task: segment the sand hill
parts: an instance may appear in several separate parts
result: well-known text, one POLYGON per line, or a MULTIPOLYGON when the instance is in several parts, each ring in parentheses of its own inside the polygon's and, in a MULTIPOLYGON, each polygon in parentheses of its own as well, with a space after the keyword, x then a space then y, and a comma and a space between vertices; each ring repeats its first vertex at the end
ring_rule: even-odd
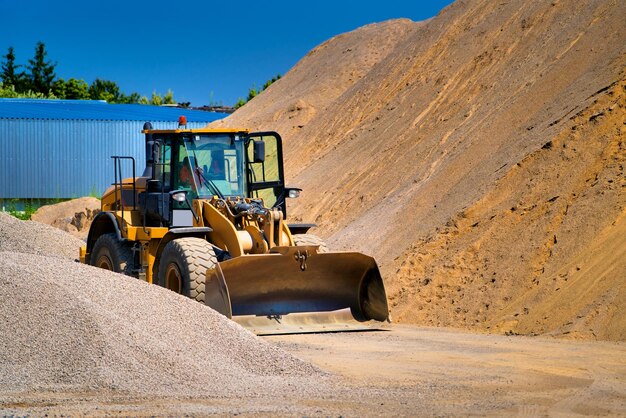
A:
POLYGON ((40 207, 31 217, 31 220, 50 225, 67 232, 74 236, 86 241, 90 226, 95 216, 100 212, 101 204, 99 199, 92 197, 84 197, 40 207))
POLYGON ((220 124, 278 130, 285 138, 288 183, 304 188, 303 197, 291 204, 292 219, 317 222, 318 232, 336 249, 358 249, 377 257, 386 280, 396 321, 451 326, 496 332, 565 335, 580 338, 626 340, 626 319, 623 314, 626 276, 625 216, 626 25, 626 4, 618 1, 576 1, 520 2, 458 1, 427 22, 397 20, 367 26, 336 37, 315 48, 283 78, 220 124))

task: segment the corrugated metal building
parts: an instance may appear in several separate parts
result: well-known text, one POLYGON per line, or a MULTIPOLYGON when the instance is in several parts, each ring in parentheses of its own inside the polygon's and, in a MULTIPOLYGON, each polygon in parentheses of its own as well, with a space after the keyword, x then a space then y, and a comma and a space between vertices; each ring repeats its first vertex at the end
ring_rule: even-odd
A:
MULTIPOLYGON (((139 105, 108 104, 102 101, 11 99, 0 99, 0 205, 10 199, 62 199, 101 194, 114 181, 113 155, 133 156, 137 163, 137 175, 142 174, 145 163, 145 152, 144 137, 140 132, 145 122, 150 121, 155 129, 169 129, 177 127, 178 116, 186 115, 188 128, 204 127, 207 123, 223 118, 228 114, 189 110, 180 108, 139 105)), ((123 177, 131 177, 131 166, 129 162, 124 168, 123 177)))

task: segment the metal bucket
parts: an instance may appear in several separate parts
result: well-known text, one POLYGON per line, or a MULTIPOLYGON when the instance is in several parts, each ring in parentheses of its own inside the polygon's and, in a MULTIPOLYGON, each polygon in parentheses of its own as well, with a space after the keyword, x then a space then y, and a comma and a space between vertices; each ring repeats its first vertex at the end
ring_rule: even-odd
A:
POLYGON ((333 331, 353 329, 372 329, 372 321, 379 323, 389 322, 387 299, 381 275, 374 259, 363 254, 350 252, 318 253, 315 245, 294 247, 275 247, 269 254, 241 256, 219 263, 217 267, 207 272, 206 291, 206 304, 250 329, 257 334, 333 331))

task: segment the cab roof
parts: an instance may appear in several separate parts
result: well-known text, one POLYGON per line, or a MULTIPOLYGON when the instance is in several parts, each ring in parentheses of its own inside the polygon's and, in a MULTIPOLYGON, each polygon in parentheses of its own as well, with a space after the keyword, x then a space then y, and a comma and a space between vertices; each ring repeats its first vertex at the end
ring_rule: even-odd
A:
POLYGON ((168 130, 158 129, 142 130, 142 134, 164 134, 199 133, 197 134, 207 133, 214 134, 225 133, 229 134, 234 133, 241 133, 245 134, 249 133, 249 129, 223 128, 203 128, 189 129, 183 128, 185 129, 166 129, 168 130))

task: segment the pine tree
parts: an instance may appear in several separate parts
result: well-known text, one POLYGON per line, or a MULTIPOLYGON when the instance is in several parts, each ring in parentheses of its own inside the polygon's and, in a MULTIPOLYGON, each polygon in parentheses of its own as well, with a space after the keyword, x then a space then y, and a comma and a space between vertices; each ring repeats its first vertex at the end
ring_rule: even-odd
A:
POLYGON ((14 87, 14 90, 19 93, 23 92, 24 88, 24 79, 25 77, 23 72, 19 72, 17 71, 20 66, 15 64, 15 56, 13 47, 9 47, 8 53, 4 56, 5 60, 2 64, 0 77, 5 88, 8 88, 9 85, 14 87))
POLYGON ((46 60, 47 53, 43 42, 38 42, 35 49, 35 55, 33 59, 29 60, 29 64, 26 68, 30 71, 29 78, 30 89, 37 92, 47 95, 50 91, 56 75, 54 71, 56 64, 46 60))

